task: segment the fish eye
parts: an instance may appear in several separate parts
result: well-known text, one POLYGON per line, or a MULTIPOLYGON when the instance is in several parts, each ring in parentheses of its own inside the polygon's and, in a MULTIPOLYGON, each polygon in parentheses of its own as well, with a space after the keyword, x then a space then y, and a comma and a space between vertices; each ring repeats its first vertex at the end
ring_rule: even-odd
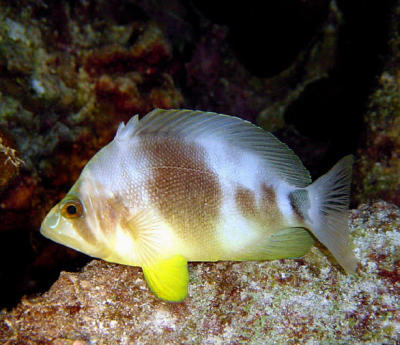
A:
POLYGON ((82 216, 83 212, 83 208, 81 203, 77 200, 69 200, 62 205, 61 209, 61 213, 63 217, 68 218, 76 218, 82 216))

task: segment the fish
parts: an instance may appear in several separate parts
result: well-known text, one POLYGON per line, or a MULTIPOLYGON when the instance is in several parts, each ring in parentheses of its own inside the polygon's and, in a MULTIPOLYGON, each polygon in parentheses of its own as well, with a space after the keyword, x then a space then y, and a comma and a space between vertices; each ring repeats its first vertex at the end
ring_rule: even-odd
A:
POLYGON ((353 159, 351 155, 344 157, 328 172, 313 183, 309 173, 295 153, 270 133, 245 120, 232 116, 197 110, 175 109, 169 110, 155 109, 141 119, 136 115, 125 124, 120 124, 113 140, 94 155, 85 166, 76 182, 62 200, 52 208, 42 222, 40 230, 45 237, 93 257, 120 264, 141 267, 150 290, 160 299, 171 302, 182 302, 187 296, 189 283, 188 262, 241 261, 259 261, 301 257, 309 251, 316 239, 324 245, 347 273, 355 274, 357 266, 348 229, 349 201, 353 159))

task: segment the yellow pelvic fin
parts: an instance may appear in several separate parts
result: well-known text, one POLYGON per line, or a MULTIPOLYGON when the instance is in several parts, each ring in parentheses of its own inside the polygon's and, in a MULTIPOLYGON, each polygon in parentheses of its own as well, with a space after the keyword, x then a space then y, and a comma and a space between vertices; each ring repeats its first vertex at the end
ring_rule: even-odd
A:
POLYGON ((171 302, 181 302, 187 295, 187 288, 189 280, 189 275, 187 265, 187 261, 182 255, 176 255, 168 259, 155 262, 156 263, 143 267, 144 276, 152 292, 161 299, 171 302))
POLYGON ((299 257, 305 255, 310 249, 314 242, 314 240, 312 236, 306 229, 293 227, 294 228, 289 228, 283 229, 276 233, 271 236, 268 241, 264 247, 266 256, 265 258, 270 260, 274 259, 293 258, 299 257))

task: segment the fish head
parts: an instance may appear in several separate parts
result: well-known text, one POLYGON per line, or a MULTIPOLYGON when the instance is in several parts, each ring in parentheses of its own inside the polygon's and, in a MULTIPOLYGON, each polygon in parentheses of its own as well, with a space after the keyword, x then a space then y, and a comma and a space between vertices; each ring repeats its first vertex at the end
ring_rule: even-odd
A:
POLYGON ((93 207, 90 201, 90 196, 86 195, 81 187, 84 179, 83 173, 75 184, 62 200, 51 209, 42 222, 40 230, 42 235, 56 242, 94 257, 101 257, 104 255, 105 247, 97 238, 93 228, 93 207))
MULTIPOLYGON (((135 184, 136 189, 127 179, 136 169, 135 163, 133 159, 128 166, 126 156, 131 157, 134 148, 130 146, 126 146, 124 141, 114 140, 94 155, 86 165, 78 179, 63 199, 51 209, 43 221, 40 230, 45 237, 91 256, 114 262, 131 262, 131 258, 125 259, 120 258, 118 243, 125 247, 127 242, 118 237, 120 227, 125 227, 126 219, 130 218, 136 207, 129 204, 140 197, 139 186, 135 184)), ((129 228, 124 233, 129 232, 129 228)))

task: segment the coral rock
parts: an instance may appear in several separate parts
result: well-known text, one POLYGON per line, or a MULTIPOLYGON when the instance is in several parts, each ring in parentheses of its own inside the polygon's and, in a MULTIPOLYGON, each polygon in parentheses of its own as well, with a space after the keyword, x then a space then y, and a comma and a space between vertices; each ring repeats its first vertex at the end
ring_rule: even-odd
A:
POLYGON ((380 198, 396 204, 400 206, 400 139, 399 135, 400 131, 400 71, 384 71, 379 80, 379 85, 376 91, 372 94, 368 111, 365 118, 367 133, 364 148, 360 149, 358 153, 360 157, 357 163, 356 176, 355 196, 358 201, 369 199, 380 198))

